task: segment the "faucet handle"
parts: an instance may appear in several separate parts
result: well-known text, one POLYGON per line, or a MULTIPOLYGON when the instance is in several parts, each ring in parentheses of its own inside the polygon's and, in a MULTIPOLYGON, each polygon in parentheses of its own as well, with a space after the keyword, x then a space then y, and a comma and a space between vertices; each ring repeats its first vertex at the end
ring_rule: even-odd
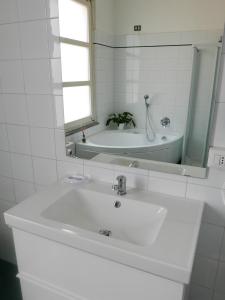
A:
POLYGON ((113 183, 112 188, 113 189, 111 190, 118 191, 119 187, 116 183, 115 186, 113 183))
POLYGON ((119 182, 126 182, 126 177, 124 175, 120 175, 118 176, 117 176, 116 180, 119 182))

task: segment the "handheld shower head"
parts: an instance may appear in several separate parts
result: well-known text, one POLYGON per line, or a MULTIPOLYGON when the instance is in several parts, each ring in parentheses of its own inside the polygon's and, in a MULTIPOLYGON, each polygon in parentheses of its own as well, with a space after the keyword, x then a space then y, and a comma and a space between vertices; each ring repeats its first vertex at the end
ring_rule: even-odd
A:
POLYGON ((145 104, 147 108, 150 106, 152 98, 149 98, 151 97, 147 94, 145 95, 144 96, 145 104))

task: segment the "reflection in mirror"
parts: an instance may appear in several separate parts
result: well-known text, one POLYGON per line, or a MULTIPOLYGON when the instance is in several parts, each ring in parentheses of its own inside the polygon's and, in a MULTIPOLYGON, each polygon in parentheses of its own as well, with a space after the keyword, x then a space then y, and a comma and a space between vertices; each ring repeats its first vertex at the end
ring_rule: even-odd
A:
POLYGON ((203 10, 195 1, 176 1, 176 8, 160 0, 145 1, 123 0, 97 0, 93 1, 79 0, 62 0, 59 7, 61 44, 61 54, 64 102, 64 111, 67 147, 67 154, 96 161, 108 162, 135 167, 148 166, 148 162, 152 163, 155 169, 161 170, 170 164, 172 172, 181 172, 186 175, 182 166, 206 168, 208 154, 211 122, 215 98, 220 58, 222 29, 225 18, 225 4, 209 1, 203 2, 208 8, 203 10), (215 23, 210 22, 216 13, 215 23), (73 20, 79 15, 79 23, 73 20), (178 165, 175 169, 172 164, 178 165))

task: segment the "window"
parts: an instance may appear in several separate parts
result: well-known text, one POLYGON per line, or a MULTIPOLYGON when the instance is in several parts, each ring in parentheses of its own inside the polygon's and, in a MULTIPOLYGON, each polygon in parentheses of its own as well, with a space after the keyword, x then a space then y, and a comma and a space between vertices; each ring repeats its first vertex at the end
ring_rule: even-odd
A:
POLYGON ((93 104, 93 100, 92 59, 91 25, 91 5, 90 0, 59 0, 59 12, 60 34, 61 55, 63 90, 64 112, 65 127, 66 131, 71 131, 74 129, 84 126, 94 120, 93 104))

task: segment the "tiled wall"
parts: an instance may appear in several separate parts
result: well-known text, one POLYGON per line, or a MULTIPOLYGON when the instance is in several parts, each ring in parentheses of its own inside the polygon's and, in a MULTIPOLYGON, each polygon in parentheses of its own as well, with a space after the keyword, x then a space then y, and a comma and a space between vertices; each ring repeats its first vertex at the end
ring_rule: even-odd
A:
MULTIPOLYGON (((59 86, 60 73, 55 68, 59 67, 57 39, 52 32, 57 32, 57 17, 56 0, 9 0, 0 2, 0 33, 1 37, 0 58, 0 129, 0 206, 2 212, 33 193, 71 172, 84 174, 112 183, 118 173, 126 174, 128 181, 128 185, 152 191, 162 191, 169 194, 189 197, 207 202, 200 238, 195 265, 192 278, 191 295, 190 300, 221 300, 225 298, 224 282, 225 278, 225 172, 210 168, 208 179, 196 179, 150 171, 130 169, 87 161, 66 158, 64 147, 63 116, 62 103, 59 86), (27 34, 20 31, 26 26, 27 34)), ((215 125, 214 145, 225 147, 225 69, 224 67, 222 86, 217 99, 215 125)), ((3 223, 3 218, 1 213, 0 240, 0 256, 11 260, 13 256, 9 235, 9 231, 3 223)), ((223 66, 225 63, 225 52, 223 58, 223 66)))

